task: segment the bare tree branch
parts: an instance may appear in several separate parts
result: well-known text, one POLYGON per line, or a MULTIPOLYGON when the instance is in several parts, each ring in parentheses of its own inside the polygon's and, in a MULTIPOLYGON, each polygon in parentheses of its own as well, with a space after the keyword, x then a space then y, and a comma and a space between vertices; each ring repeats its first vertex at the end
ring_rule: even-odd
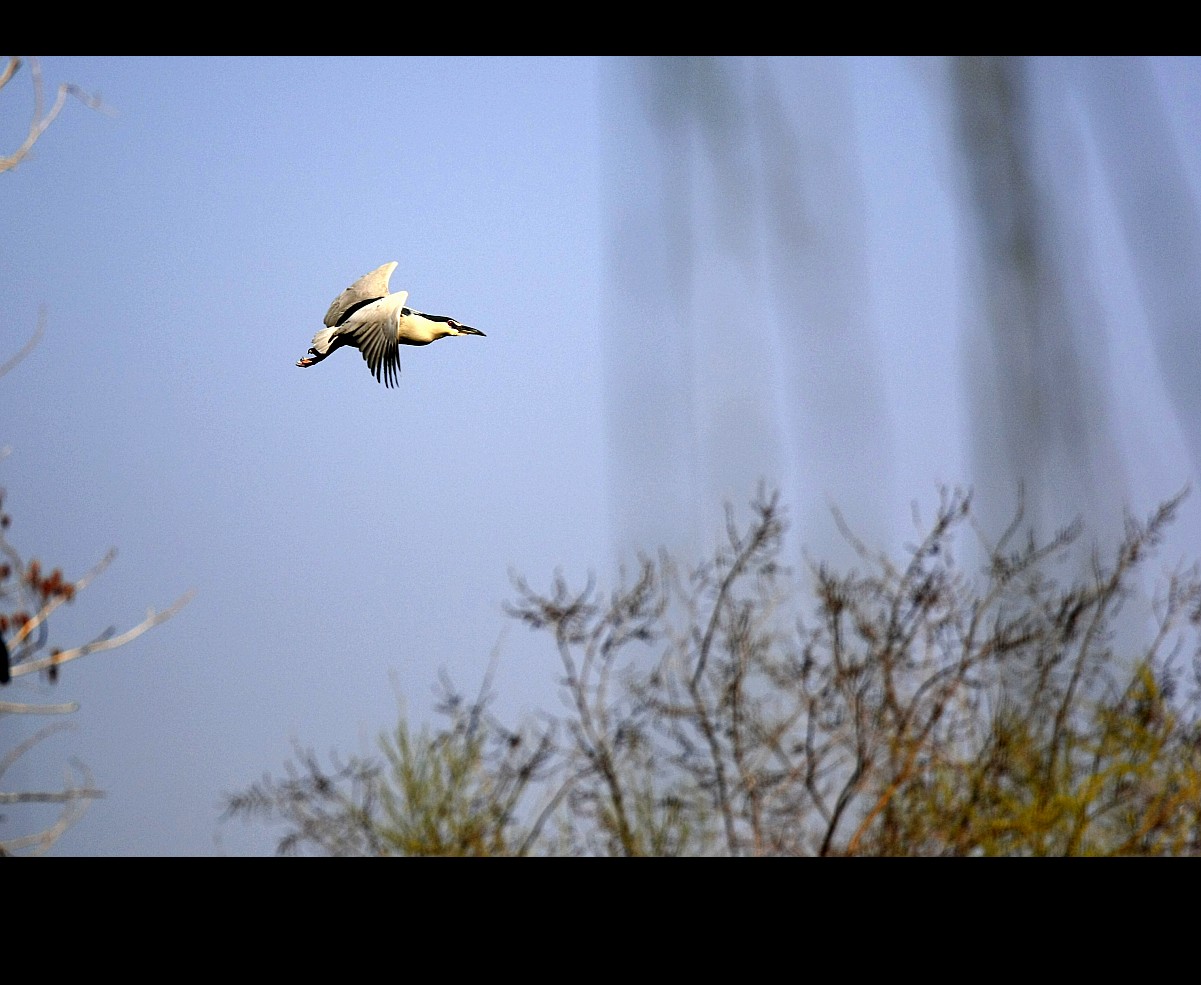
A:
MULTIPOLYGON (((13 678, 45 670, 53 681, 60 665, 96 652, 121 647, 176 614, 195 594, 189 591, 162 612, 149 611, 145 619, 119 635, 111 628, 86 644, 37 656, 47 645, 49 617, 65 602, 74 600, 113 560, 116 550, 111 550, 91 570, 73 583, 63 579, 61 568, 45 573, 36 558, 27 562, 6 538, 9 516, 0 511, 0 600, 7 610, 0 613, 0 686, 8 686, 13 678)), ((36 834, 0 840, 0 856, 18 853, 45 854, 81 815, 91 801, 102 796, 86 766, 72 761, 75 776, 68 775, 61 790, 0 791, 0 804, 60 804, 62 808, 55 822, 36 834)), ((33 113, 27 136, 14 153, 0 157, 0 172, 9 171, 22 162, 59 115, 69 97, 75 98, 91 109, 110 112, 100 99, 69 83, 60 86, 50 107, 45 108, 40 64, 36 59, 28 61, 32 77, 33 113)), ((0 778, 12 765, 52 735, 71 726, 62 722, 42 727, 0 757, 0 778)), ((2 701, 0 714, 47 715, 70 714, 80 707, 74 701, 54 704, 2 701)), ((37 346, 45 331, 47 316, 43 305, 33 335, 17 353, 0 365, 0 378, 9 372, 37 346)), ((14 56, 0 66, 0 91, 12 81, 23 63, 14 56)))
POLYGON ((0 377, 2 377, 30 354, 40 341, 44 333, 46 320, 46 310, 44 304, 40 309, 36 328, 32 336, 20 350, 0 367, 0 377))
POLYGON ((39 659, 26 661, 13 667, 11 671, 13 677, 55 667, 95 652, 113 649, 123 646, 152 628, 166 621, 178 612, 194 597, 195 591, 189 590, 166 609, 160 612, 150 611, 145 619, 128 630, 110 638, 98 640, 78 647, 64 650, 39 659))
MULTIPOLYGON (((110 114, 112 110, 97 97, 89 94, 74 84, 64 83, 58 87, 54 101, 49 110, 44 112, 43 85, 40 64, 37 59, 29 59, 32 78, 34 108, 30 126, 25 140, 12 154, 0 157, 0 173, 15 169, 26 157, 40 138, 58 116, 69 97, 74 97, 91 109, 110 114)), ((0 89, 12 78, 22 65, 22 60, 17 57, 11 57, 0 76, 0 89)))

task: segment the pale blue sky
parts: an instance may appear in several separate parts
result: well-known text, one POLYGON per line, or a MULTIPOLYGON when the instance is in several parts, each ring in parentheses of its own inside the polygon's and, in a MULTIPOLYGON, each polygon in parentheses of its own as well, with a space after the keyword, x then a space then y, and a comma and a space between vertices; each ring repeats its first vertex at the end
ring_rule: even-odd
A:
MULTIPOLYGON (((191 855, 271 853, 271 831, 217 821, 220 795, 281 769, 294 740, 319 752, 374 753, 377 734, 395 723, 400 694, 415 720, 426 721, 440 668, 472 692, 496 653, 498 708, 507 717, 558 704, 554 656, 504 615, 511 569, 544 586, 558 567, 578 583, 593 569, 604 579, 643 527, 621 509, 631 485, 614 469, 612 449, 640 445, 611 382, 626 373, 614 328, 662 335, 662 350, 692 317, 641 304, 622 279, 653 137, 620 94, 625 62, 572 58, 42 58, 48 92, 66 80, 103 97, 111 117, 70 102, 26 162, 0 179, 1 361, 27 340, 45 304, 47 333, 33 355, 0 382, 0 473, 15 546, 77 576, 115 545, 116 563, 51 625, 55 645, 75 645, 111 624, 122 630, 192 588, 197 596, 179 616, 124 648, 69 664, 56 687, 21 679, 27 700, 80 700, 73 733, 53 739, 5 787, 54 785, 68 756, 79 756, 108 793, 55 848, 59 855, 191 855), (358 276, 391 259, 400 262, 391 282, 418 309, 452 316, 487 333, 402 352, 401 386, 386 390, 349 349, 308 370, 295 369, 332 298, 358 276)), ((863 304, 878 340, 889 478, 872 492, 890 497, 883 530, 946 482, 967 483, 957 322, 964 309, 950 166, 937 136, 945 123, 922 62, 855 58, 817 65, 845 85, 865 236, 863 304)), ((1124 380, 1113 392, 1138 463, 1132 495, 1140 511, 1193 478, 1180 426, 1167 410, 1148 343, 1136 332, 1109 332, 1107 356, 1124 380)), ((695 379, 718 378, 751 352, 736 341, 740 326, 789 316, 749 305, 740 274, 714 279, 701 315, 730 324, 735 345, 706 349, 695 379)), ((1155 63, 1194 195, 1198 195, 1201 71, 1193 60, 1155 63)), ((1090 250, 1105 278, 1100 304, 1111 323, 1138 323, 1138 306, 1120 276, 1122 253, 1101 218, 1090 250)), ((757 477, 715 482, 694 502, 657 504, 719 533, 721 495, 741 495, 757 477)), ((25 72, 0 94, 0 149, 14 148, 27 125, 29 80, 25 72)), ((839 481, 815 481, 789 456, 780 481, 824 515, 839 481)), ((774 441, 786 447, 806 425, 781 413, 774 441)), ((785 107, 804 122, 804 99, 785 107)))

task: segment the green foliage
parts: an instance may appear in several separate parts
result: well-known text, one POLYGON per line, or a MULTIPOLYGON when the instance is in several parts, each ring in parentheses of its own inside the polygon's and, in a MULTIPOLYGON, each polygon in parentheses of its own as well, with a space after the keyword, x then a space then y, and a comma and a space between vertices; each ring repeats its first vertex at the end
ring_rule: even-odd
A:
POLYGON ((354 757, 342 764, 335 755, 331 768, 324 767, 312 751, 297 748, 282 780, 268 776, 245 790, 226 797, 224 817, 283 824, 286 828, 276 848, 280 855, 383 856, 501 856, 526 854, 539 834, 539 826, 521 825, 518 819, 524 796, 547 760, 551 749, 544 736, 509 732, 486 716, 488 697, 483 694, 469 705, 443 683, 446 696, 439 710, 450 721, 442 730, 413 729, 402 714, 396 729, 380 737, 383 762, 354 757))
POLYGON ((493 722, 490 727, 482 720, 485 709, 482 701, 462 711, 453 695, 447 708, 453 724, 435 735, 425 728, 414 734, 403 718, 394 732, 382 740, 391 778, 381 791, 383 814, 379 829, 389 854, 409 856, 501 856, 524 853, 528 848, 528 834, 517 825, 516 814, 525 791, 545 757, 546 747, 527 752, 521 735, 507 733, 493 722))
MULTIPOLYGON (((1194 571, 1172 574, 1145 622, 1123 610, 1141 591, 1145 566, 1177 509, 1178 497, 1142 524, 1131 519, 1110 561, 1082 553, 1078 524, 1039 542, 1017 518, 994 545, 974 527, 969 496, 946 492, 934 520, 901 564, 870 550, 842 525, 864 568, 837 573, 825 564, 808 565, 810 591, 801 591, 780 561, 786 526, 777 495, 760 495, 745 526, 728 510, 725 546, 685 573, 667 556, 641 558, 633 576, 605 595, 592 583, 575 591, 558 575, 544 594, 517 576, 510 614, 552 642, 568 710, 512 732, 488 716, 488 694, 466 706, 446 684, 448 727, 414 733, 404 721, 383 743, 388 769, 373 773, 372 812, 327 813, 323 824, 362 828, 357 845, 373 854, 778 855, 1180 855, 1201 852, 1201 734, 1197 687, 1201 586, 1194 571), (973 563, 957 560, 966 534, 973 563)), ((290 828, 282 849, 307 830, 306 799, 280 799, 280 789, 243 816, 281 821, 290 828)), ((308 837, 312 847, 339 855, 355 838, 308 837)))

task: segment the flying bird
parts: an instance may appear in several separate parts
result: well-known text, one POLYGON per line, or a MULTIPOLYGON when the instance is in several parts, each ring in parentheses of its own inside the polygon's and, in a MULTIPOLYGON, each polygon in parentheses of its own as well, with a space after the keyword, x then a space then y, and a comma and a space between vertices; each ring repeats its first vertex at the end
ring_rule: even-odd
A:
POLYGON ((388 293, 389 280, 398 263, 389 262, 360 278, 347 288, 333 301, 324 319, 325 328, 316 334, 306 356, 295 364, 299 367, 313 366, 342 346, 353 346, 359 350, 375 378, 389 387, 394 387, 400 374, 399 345, 426 345, 445 336, 470 335, 485 336, 483 332, 445 316, 424 314, 404 306, 409 292, 388 293))

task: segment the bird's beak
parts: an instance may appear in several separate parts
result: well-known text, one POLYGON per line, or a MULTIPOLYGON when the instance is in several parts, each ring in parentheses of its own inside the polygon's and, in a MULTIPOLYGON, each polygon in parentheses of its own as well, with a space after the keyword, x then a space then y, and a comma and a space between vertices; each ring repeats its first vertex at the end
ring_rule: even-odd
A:
POLYGON ((485 333, 477 329, 463 325, 457 324, 456 326, 459 334, 475 335, 485 337, 485 333))

